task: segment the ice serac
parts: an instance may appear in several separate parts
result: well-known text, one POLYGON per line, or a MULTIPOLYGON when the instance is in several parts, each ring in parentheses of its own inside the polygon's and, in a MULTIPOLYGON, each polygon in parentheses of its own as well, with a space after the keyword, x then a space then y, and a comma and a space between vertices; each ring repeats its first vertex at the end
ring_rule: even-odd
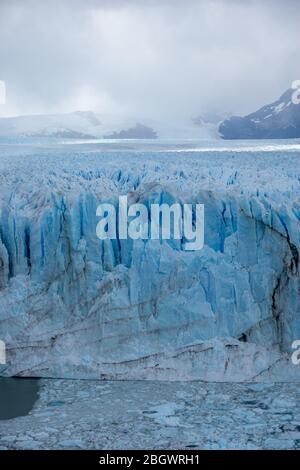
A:
POLYGON ((135 155, 117 158, 92 155, 77 155, 76 163, 68 154, 62 160, 48 159, 41 170, 41 158, 34 156, 27 160, 29 179, 24 176, 24 158, 7 161, 1 176, 0 251, 0 338, 6 341, 8 363, 2 371, 3 375, 113 379, 146 379, 230 381, 300 380, 300 369, 291 364, 291 341, 300 338, 299 227, 300 212, 299 197, 299 154, 293 154, 285 168, 281 155, 272 155, 272 170, 265 162, 266 156, 253 155, 250 165, 243 155, 196 157, 192 155, 153 157, 152 163, 144 163, 135 155), (130 200, 146 203, 157 202, 201 203, 205 205, 205 246, 201 251, 187 252, 179 241, 136 240, 102 241, 96 237, 96 207, 101 202, 117 203, 119 194, 128 194, 130 200))

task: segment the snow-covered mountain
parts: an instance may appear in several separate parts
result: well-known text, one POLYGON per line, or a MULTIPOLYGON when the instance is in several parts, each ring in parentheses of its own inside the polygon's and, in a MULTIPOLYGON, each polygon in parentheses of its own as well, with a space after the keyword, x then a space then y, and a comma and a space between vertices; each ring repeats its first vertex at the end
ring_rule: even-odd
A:
POLYGON ((30 115, 7 118, 0 118, 0 136, 9 137, 52 137, 75 138, 93 138, 101 136, 102 125, 99 117, 94 113, 90 111, 77 111, 72 113, 47 115, 30 115))
POLYGON ((292 95, 295 90, 289 88, 278 100, 268 105, 264 106, 259 110, 244 117, 240 117, 234 116, 222 122, 219 127, 219 132, 222 138, 227 139, 275 139, 296 138, 300 137, 300 105, 292 103, 292 95))
POLYGON ((171 122, 167 120, 163 121, 159 121, 151 119, 138 119, 130 117, 122 118, 108 114, 99 114, 89 111, 77 111, 72 113, 45 115, 29 115, 6 118, 0 118, 0 137, 18 138, 35 137, 41 138, 45 137, 50 138, 83 139, 100 139, 104 138, 115 139, 151 139, 155 138, 202 139, 209 139, 218 137, 217 132, 217 123, 198 118, 196 120, 190 119, 185 119, 175 120, 171 122))
POLYGON ((47 115, 29 115, 7 118, 0 118, 0 137, 38 137, 76 139, 90 139, 113 138, 118 139, 131 138, 135 139, 144 138, 156 138, 156 133, 152 128, 143 124, 137 123, 131 119, 119 120, 112 116, 103 116, 90 111, 78 111, 70 113, 47 115))

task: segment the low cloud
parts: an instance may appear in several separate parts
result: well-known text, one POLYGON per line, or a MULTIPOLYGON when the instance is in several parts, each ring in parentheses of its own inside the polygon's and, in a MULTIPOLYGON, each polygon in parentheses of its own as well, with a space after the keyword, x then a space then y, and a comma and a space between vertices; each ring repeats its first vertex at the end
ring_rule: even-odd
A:
POLYGON ((293 80, 300 78, 299 63, 300 40, 299 31, 299 1, 285 1, 189 0, 185 1, 157 0, 137 1, 55 0, 50 2, 34 0, 24 1, 2 0, 0 4, 0 79, 5 81, 7 89, 7 104, 0 107, 1 115, 62 112, 80 109, 90 109, 101 113, 122 116, 129 115, 137 118, 178 119, 196 116, 205 112, 246 113, 275 98, 289 86, 293 80))

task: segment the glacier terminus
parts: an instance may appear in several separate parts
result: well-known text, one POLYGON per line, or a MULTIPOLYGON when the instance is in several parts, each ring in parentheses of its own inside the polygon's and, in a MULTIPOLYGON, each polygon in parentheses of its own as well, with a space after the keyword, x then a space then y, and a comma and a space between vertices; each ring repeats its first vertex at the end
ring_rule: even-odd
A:
POLYGON ((6 344, 6 363, 0 365, 1 376, 10 376, 132 380, 136 379, 226 381, 241 382, 296 381, 300 379, 300 367, 292 363, 292 343, 300 338, 300 300, 299 259, 300 237, 300 143, 295 140, 283 142, 182 142, 160 141, 135 143, 136 141, 80 143, 48 142, 22 145, 2 141, 0 148, 0 338, 6 344), (139 204, 205 204, 204 248, 197 251, 185 251, 182 240, 125 239, 99 239, 96 235, 97 218, 96 209, 101 202, 116 205, 120 197, 125 195, 139 204))

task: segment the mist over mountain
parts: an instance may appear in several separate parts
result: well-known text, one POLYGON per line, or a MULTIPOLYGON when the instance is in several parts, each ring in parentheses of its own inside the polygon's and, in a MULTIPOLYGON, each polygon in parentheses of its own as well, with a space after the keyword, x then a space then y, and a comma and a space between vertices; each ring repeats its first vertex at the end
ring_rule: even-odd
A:
POLYGON ((147 120, 141 122, 137 119, 129 117, 119 118, 113 115, 98 114, 91 111, 76 111, 71 113, 34 115, 29 115, 6 118, 0 118, 0 137, 17 138, 46 138, 79 139, 143 139, 168 138, 191 138, 208 139, 217 137, 217 122, 210 122, 199 117, 194 120, 181 120, 173 122, 154 120, 147 120))

